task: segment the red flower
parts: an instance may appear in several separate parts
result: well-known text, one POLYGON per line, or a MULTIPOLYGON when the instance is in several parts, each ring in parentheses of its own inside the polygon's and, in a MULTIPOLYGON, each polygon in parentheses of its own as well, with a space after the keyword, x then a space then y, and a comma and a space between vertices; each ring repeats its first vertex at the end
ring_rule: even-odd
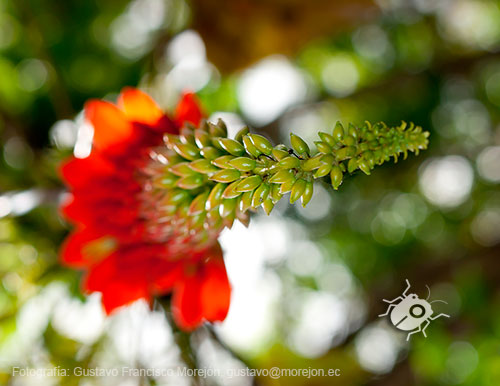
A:
POLYGON ((177 107, 174 119, 167 117, 149 96, 137 89, 127 88, 120 95, 117 106, 108 102, 96 100, 88 102, 85 107, 85 116, 94 127, 93 148, 91 154, 85 159, 72 158, 62 166, 61 172, 71 194, 63 206, 63 215, 76 227, 64 242, 61 257, 64 264, 87 271, 83 286, 86 291, 102 293, 103 306, 108 313, 119 307, 141 298, 151 301, 154 296, 173 292, 173 315, 181 328, 194 329, 204 321, 220 321, 224 319, 229 307, 230 289, 220 247, 217 241, 198 246, 186 245, 184 249, 172 240, 160 241, 149 238, 146 229, 146 221, 141 214, 142 203, 141 198, 142 185, 137 176, 148 161, 148 153, 153 147, 161 145, 164 132, 178 134, 180 126, 186 122, 198 125, 202 114, 193 94, 185 94, 177 107))

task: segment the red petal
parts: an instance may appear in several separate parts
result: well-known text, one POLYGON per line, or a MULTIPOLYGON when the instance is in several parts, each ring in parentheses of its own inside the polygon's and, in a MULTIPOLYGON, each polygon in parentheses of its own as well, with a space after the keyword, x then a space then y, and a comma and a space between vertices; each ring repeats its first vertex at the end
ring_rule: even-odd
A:
POLYGON ((145 278, 145 274, 139 265, 138 270, 131 269, 121 261, 121 251, 118 251, 91 268, 84 282, 84 290, 91 292, 102 292, 102 302, 105 310, 108 314, 120 307, 142 298, 150 301, 150 296, 148 290, 148 284, 145 278))
POLYGON ((126 118, 124 113, 114 105, 108 102, 97 100, 93 100, 85 104, 85 112, 86 118, 90 121, 94 128, 93 144, 100 149, 104 149, 124 141, 132 136, 133 132, 133 126, 126 118))
POLYGON ((231 289, 222 257, 211 257, 210 260, 204 262, 203 273, 203 279, 201 289, 201 302, 204 318, 209 321, 223 321, 227 315, 230 303, 231 289))
POLYGON ((176 108, 175 113, 175 120, 178 125, 181 126, 186 122, 189 122, 196 126, 198 126, 201 120, 204 115, 201 109, 199 102, 194 93, 185 93, 182 97, 176 108))
POLYGON ((184 280, 178 283, 178 284, 174 290, 172 301, 172 307, 173 315, 177 325, 182 329, 188 331, 195 329, 203 322, 203 314, 200 296, 201 284, 199 279, 196 274, 191 274, 191 276, 184 278, 184 280))
POLYGON ((83 253, 84 249, 87 244, 100 238, 104 235, 98 234, 88 228, 84 228, 75 231, 66 238, 61 249, 61 260, 63 264, 76 268, 83 268, 87 267, 93 262, 90 258, 83 253))
POLYGON ((129 120, 153 126, 158 123, 158 121, 164 117, 164 114, 154 100, 148 95, 137 89, 128 87, 123 89, 118 100, 118 105, 123 111, 129 120))
POLYGON ((114 165, 102 157, 97 153, 92 153, 89 157, 82 159, 72 157, 62 164, 60 168, 61 175, 66 183, 73 188, 83 187, 95 181, 96 177, 113 174, 116 170, 114 165))

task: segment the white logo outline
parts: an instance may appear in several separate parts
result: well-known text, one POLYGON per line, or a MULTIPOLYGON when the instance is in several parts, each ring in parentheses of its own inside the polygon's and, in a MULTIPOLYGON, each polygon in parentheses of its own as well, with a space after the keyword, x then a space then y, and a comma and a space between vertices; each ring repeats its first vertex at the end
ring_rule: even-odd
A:
POLYGON ((420 332, 427 338, 425 330, 429 325, 431 321, 443 316, 450 318, 448 314, 443 313, 433 316, 433 311, 430 303, 439 302, 448 303, 443 300, 436 300, 429 302, 430 294, 430 288, 426 285, 428 291, 428 295, 426 299, 421 299, 415 294, 406 294, 411 286, 410 281, 406 279, 407 286, 402 295, 392 300, 383 299, 389 306, 386 312, 377 316, 381 317, 389 315, 392 324, 401 331, 409 331, 406 341, 409 341, 411 335, 420 332))

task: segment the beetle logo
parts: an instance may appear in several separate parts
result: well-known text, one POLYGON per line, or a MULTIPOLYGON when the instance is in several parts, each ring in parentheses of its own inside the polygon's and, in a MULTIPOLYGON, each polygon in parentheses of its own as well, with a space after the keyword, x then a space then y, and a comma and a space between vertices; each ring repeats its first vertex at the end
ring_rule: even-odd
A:
POLYGON ((417 295, 412 293, 407 295, 407 293, 411 287, 410 282, 406 279, 407 286, 402 295, 392 300, 383 299, 383 301, 389 304, 387 311, 378 317, 382 317, 390 314, 390 319, 393 325, 397 328, 404 331, 410 331, 407 336, 407 342, 411 335, 420 332, 426 337, 425 329, 427 328, 431 321, 443 316, 451 317, 444 313, 433 316, 433 311, 430 303, 439 302, 448 303, 442 300, 436 300, 428 302, 430 295, 430 288, 426 285, 428 291, 428 295, 426 299, 420 299, 417 295))

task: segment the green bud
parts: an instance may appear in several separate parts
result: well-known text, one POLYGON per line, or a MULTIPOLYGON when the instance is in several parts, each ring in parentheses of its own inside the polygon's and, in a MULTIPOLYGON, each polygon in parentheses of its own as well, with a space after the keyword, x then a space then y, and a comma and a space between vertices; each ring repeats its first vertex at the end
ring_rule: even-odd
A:
POLYGON ((212 145, 211 144, 211 140, 209 135, 206 131, 199 129, 195 131, 195 140, 198 147, 201 148, 212 145))
POLYGON ((285 182, 280 185, 280 194, 284 194, 290 192, 296 180, 294 176, 293 179, 290 180, 285 182))
POLYGON ((240 157, 232 159, 229 163, 229 165, 241 171, 245 172, 253 170, 256 166, 256 161, 253 159, 246 157, 240 157))
POLYGON ((217 207, 220 203, 222 199, 222 195, 227 186, 228 185, 221 183, 217 183, 212 189, 207 199, 205 209, 208 211, 217 207))
POLYGON ((336 141, 340 141, 343 139, 344 135, 344 129, 341 123, 342 122, 337 122, 335 127, 333 131, 333 136, 336 141))
POLYGON ((243 142, 246 152, 250 155, 256 158, 259 157, 260 154, 262 154, 255 146, 248 135, 244 135, 246 136, 243 136, 243 142))
POLYGON ((363 158, 361 158, 358 161, 358 165, 359 167, 365 174, 369 175, 371 174, 370 169, 369 163, 363 158))
POLYGON ((292 148, 300 154, 306 153, 307 155, 310 152, 309 147, 305 141, 303 139, 296 135, 292 134, 290 134, 292 148))
POLYGON ((328 154, 332 152, 332 147, 328 144, 325 142, 319 141, 315 141, 315 144, 319 152, 324 154, 328 154))
POLYGON ((291 192, 290 199, 290 203, 292 204, 298 200, 302 195, 305 191, 307 183, 304 179, 297 179, 297 180, 293 185, 291 192))
POLYGON ((266 183, 262 183, 255 191, 252 198, 252 207, 257 209, 268 196, 270 191, 270 185, 266 183))
POLYGON ((357 140, 359 136, 358 131, 355 126, 351 123, 349 123, 348 134, 353 137, 357 140))
POLYGON ((272 155, 279 161, 284 158, 289 156, 289 152, 279 148, 275 147, 272 151, 272 155))
POLYGON ((243 145, 235 140, 227 138, 221 138, 220 137, 219 142, 224 149, 225 150, 229 153, 235 156, 242 156, 245 152, 243 145))
POLYGON ((221 154, 221 152, 215 148, 211 146, 206 146, 201 149, 200 154, 206 159, 211 160, 216 158, 220 156, 221 154))
POLYGON ((300 165, 300 160, 297 158, 293 156, 288 156, 280 160, 279 165, 280 168, 287 169, 291 169, 298 168, 300 165))
POLYGON ((190 190, 197 188, 203 185, 205 181, 205 180, 204 176, 200 174, 196 174, 196 175, 187 176, 180 179, 176 182, 176 186, 183 189, 190 190))
POLYGON ((271 154, 273 149, 271 143, 264 137, 260 135, 256 134, 248 134, 254 146, 262 153, 269 155, 271 154))
POLYGON ((326 176, 330 171, 332 167, 332 165, 326 164, 321 165, 316 171, 314 175, 315 178, 320 178, 326 176))
POLYGON ((230 155, 225 155, 220 157, 219 157, 214 160, 211 161, 211 163, 219 168, 224 169, 230 169, 234 168, 230 165, 230 161, 236 158, 230 155))
POLYGON ((249 128, 246 126, 239 130, 235 136, 235 140, 241 143, 244 136, 248 134, 249 132, 249 128))
POLYGON ((214 124, 210 122, 206 123, 208 124, 209 132, 212 138, 213 137, 226 137, 227 135, 227 129, 225 125, 221 126, 218 125, 221 120, 219 120, 217 125, 214 124))
POLYGON ((245 212, 252 207, 252 198, 254 193, 253 190, 252 191, 248 191, 242 194, 239 204, 239 208, 241 212, 245 212))
POLYGON ((178 179, 178 177, 171 173, 166 173, 156 177, 152 179, 153 186, 154 188, 163 189, 169 188, 173 187, 178 179))
POLYGON ((310 201, 312 197, 313 193, 313 183, 309 181, 308 181, 304 190, 304 192, 301 197, 302 206, 305 207, 310 201))
POLYGON ((321 163, 323 164, 327 164, 332 165, 335 161, 335 156, 334 158, 333 154, 323 154, 325 155, 321 156, 321 163))
POLYGON ((323 155, 319 154, 315 156, 304 161, 303 160, 302 166, 302 170, 305 171, 311 171, 319 168, 322 164, 321 160, 323 155))
POLYGON ((358 163, 356 159, 355 158, 351 158, 348 163, 347 168, 347 169, 349 173, 353 173, 358 167, 358 163))
POLYGON ((326 143, 331 147, 333 147, 335 146, 337 142, 333 136, 327 133, 323 132, 319 132, 318 134, 322 141, 326 143))
POLYGON ((224 183, 228 183, 236 180, 240 178, 241 174, 238 170, 230 169, 226 169, 218 172, 213 175, 210 179, 214 181, 224 183))
POLYGON ((291 180, 295 180, 294 173, 289 170, 279 170, 277 173, 272 176, 269 180, 270 183, 275 183, 279 184, 284 183, 291 180))
POLYGON ((191 216, 197 215, 205 211, 206 202, 211 191, 207 191, 200 194, 192 201, 190 205, 188 214, 191 216))
POLYGON ((237 185, 241 182, 238 180, 233 182, 228 186, 227 186, 223 193, 223 198, 228 199, 234 198, 238 197, 241 193, 236 190, 237 185))
POLYGON ((191 144, 185 144, 179 143, 174 145, 174 150, 181 156, 186 159, 190 160, 194 160, 198 158, 199 158, 200 154, 199 149, 195 146, 191 144))
POLYGON ((236 189, 239 192, 245 192, 252 191, 258 187, 262 182, 262 178, 261 177, 257 175, 252 175, 254 176, 247 177, 241 180, 238 185, 236 189))
POLYGON ((348 146, 350 147, 344 147, 336 151, 336 154, 337 160, 341 161, 354 156, 356 152, 356 148, 354 147, 348 146))
POLYGON ((219 169, 213 165, 212 165, 211 161, 210 161, 206 159, 201 159, 190 162, 188 166, 194 171, 203 174, 210 174, 218 171, 219 169))
POLYGON ((347 136, 345 136, 343 142, 345 145, 346 146, 354 146, 357 142, 355 138, 353 136, 349 135, 347 136))
POLYGON ((332 185, 335 190, 338 190, 338 188, 341 184, 343 179, 343 174, 339 166, 334 166, 331 171, 330 173, 331 181, 332 185))
POLYGON ((267 215, 269 215, 274 207, 275 204, 273 202, 270 198, 268 198, 264 200, 262 204, 262 207, 267 215))
POLYGON ((236 208, 237 201, 236 197, 231 199, 223 199, 220 208, 220 214, 222 218, 225 218, 233 214, 233 216, 236 208))
POLYGON ((169 168, 169 171, 177 176, 182 177, 184 177, 196 174, 189 166, 189 162, 183 162, 174 165, 169 168))
POLYGON ((185 190, 181 189, 175 189, 170 191, 166 199, 166 204, 177 206, 179 205, 190 198, 190 194, 185 190))
POLYGON ((274 203, 278 202, 282 197, 282 195, 280 192, 280 187, 284 185, 274 184, 272 184, 271 187, 270 197, 274 203))

